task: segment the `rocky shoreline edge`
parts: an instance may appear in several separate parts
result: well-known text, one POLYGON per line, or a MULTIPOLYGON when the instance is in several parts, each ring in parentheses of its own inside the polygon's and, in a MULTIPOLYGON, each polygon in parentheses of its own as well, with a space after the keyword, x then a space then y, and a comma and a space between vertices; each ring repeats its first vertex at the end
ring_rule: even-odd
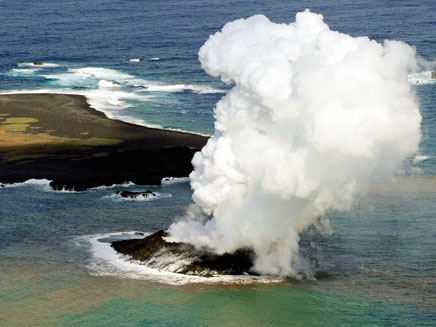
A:
POLYGON ((9 94, 0 96, 0 183, 17 183, 32 179, 44 179, 51 180, 50 186, 56 190, 68 190, 81 191, 94 187, 121 184, 128 181, 140 185, 159 185, 164 177, 187 177, 192 170, 191 160, 194 154, 204 146, 208 138, 204 136, 190 133, 150 128, 107 118, 105 114, 90 107, 84 96, 61 94, 9 94))
POLYGON ((232 253, 225 253, 219 255, 205 249, 197 249, 192 245, 187 243, 173 242, 166 242, 165 237, 169 234, 164 230, 160 230, 141 239, 134 239, 115 241, 111 243, 112 248, 119 253, 129 256, 131 259, 139 261, 151 268, 164 271, 176 273, 206 277, 210 277, 218 275, 246 275, 259 276, 252 269, 254 261, 255 255, 253 250, 244 248, 238 250, 232 253))

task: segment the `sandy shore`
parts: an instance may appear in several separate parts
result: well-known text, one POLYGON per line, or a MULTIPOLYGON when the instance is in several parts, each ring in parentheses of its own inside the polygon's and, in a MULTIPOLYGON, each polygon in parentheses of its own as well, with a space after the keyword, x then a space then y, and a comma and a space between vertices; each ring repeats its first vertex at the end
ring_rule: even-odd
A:
POLYGON ((9 94, 0 96, 0 182, 5 183, 20 182, 32 178, 43 178, 52 180, 51 186, 56 189, 62 188, 80 190, 101 185, 108 185, 130 181, 139 184, 158 185, 163 177, 186 177, 192 169, 190 162, 194 153, 203 147, 207 140, 206 137, 194 134, 149 128, 106 118, 104 114, 91 108, 83 96, 58 94, 9 94))

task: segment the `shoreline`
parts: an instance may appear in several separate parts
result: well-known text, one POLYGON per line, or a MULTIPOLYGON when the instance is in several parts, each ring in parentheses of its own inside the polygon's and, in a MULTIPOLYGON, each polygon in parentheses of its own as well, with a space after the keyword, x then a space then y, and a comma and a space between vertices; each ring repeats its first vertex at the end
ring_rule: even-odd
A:
POLYGON ((84 95, 45 93, 16 93, 12 94, 0 94, 0 183, 17 183, 33 178, 52 180, 50 186, 57 190, 61 189, 81 191, 93 187, 123 183, 128 180, 136 184, 159 185, 163 177, 187 177, 192 170, 191 160, 194 153, 200 150, 207 141, 207 137, 192 133, 153 128, 109 118, 105 113, 91 107, 84 95))
POLYGON ((94 106, 89 102, 93 100, 91 96, 90 96, 85 93, 79 93, 73 92, 69 93, 53 92, 49 89, 45 90, 29 90, 4 92, 0 92, 0 97, 4 95, 43 95, 47 94, 54 95, 65 95, 80 96, 85 97, 88 104, 90 108, 102 113, 109 119, 114 120, 133 125, 153 129, 167 131, 171 131, 190 134, 197 135, 209 138, 213 136, 213 134, 202 133, 198 132, 185 130, 176 128, 166 128, 159 125, 149 124, 145 123, 141 124, 133 121, 137 121, 134 117, 125 116, 132 121, 122 119, 118 117, 109 117, 107 112, 103 109, 99 109, 98 107, 94 106))

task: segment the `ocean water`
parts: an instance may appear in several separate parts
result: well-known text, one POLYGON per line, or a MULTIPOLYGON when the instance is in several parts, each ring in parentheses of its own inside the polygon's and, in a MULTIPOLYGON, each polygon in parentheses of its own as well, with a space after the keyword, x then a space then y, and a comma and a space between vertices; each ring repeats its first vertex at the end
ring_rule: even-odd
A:
POLYGON ((228 21, 261 13, 276 22, 288 23, 295 19, 295 13, 306 8, 323 14, 331 29, 357 36, 364 35, 381 42, 385 39, 402 40, 416 47, 418 55, 429 65, 410 77, 423 117, 422 128, 423 138, 418 156, 412 159, 405 174, 390 183, 376 185, 350 212, 330 214, 331 234, 320 234, 311 229, 301 236, 302 251, 316 258, 326 277, 315 280, 282 280, 263 278, 254 281, 241 277, 216 281, 152 272, 145 267, 127 262, 112 254, 107 242, 114 238, 135 237, 164 228, 184 213, 191 200, 191 190, 186 180, 155 187, 128 184, 94 189, 81 193, 51 191, 44 180, 0 188, 0 326, 436 326, 436 84, 429 79, 429 70, 436 67, 436 3, 432 1, 353 1, 349 0, 292 2, 288 1, 166 1, 46 1, 0 1, 0 92, 62 92, 86 95, 92 106, 111 117, 147 125, 213 134, 213 107, 230 87, 204 73, 197 59, 198 50, 211 34, 219 30, 228 21), (120 189, 139 190, 150 189, 160 195, 149 201, 124 201, 114 194, 120 189), (44 66, 33 66, 33 61, 44 61, 44 66))

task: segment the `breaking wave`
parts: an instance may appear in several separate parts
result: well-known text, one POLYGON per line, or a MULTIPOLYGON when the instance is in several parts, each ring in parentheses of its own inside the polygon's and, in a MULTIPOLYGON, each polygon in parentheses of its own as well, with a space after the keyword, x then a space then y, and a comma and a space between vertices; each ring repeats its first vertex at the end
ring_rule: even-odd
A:
MULTIPOLYGON (((87 248, 91 256, 86 264, 87 268, 91 270, 91 274, 97 276, 111 276, 135 279, 146 280, 175 285, 182 285, 192 283, 233 283, 240 284, 263 283, 273 283, 282 282, 283 278, 276 278, 265 276, 248 276, 243 275, 237 276, 224 275, 209 277, 205 277, 188 275, 150 268, 138 261, 130 259, 130 257, 117 253, 111 246, 111 242, 124 239, 143 238, 151 233, 133 231, 129 232, 125 232, 101 234, 83 236, 75 239, 75 245, 87 248)), ((177 263, 177 258, 169 258, 170 261, 177 263)))
MULTIPOLYGON (((168 107, 175 107, 179 113, 187 112, 179 109, 177 94, 193 93, 198 95, 219 94, 225 93, 225 90, 206 85, 188 84, 167 84, 162 82, 149 80, 113 69, 97 67, 67 68, 67 66, 50 63, 46 63, 42 66, 36 66, 31 63, 20 63, 18 68, 14 68, 3 74, 12 77, 33 79, 43 87, 37 89, 31 88, 27 89, 2 91, 1 94, 25 93, 53 93, 76 94, 86 96, 90 105, 97 110, 104 112, 109 118, 116 119, 143 126, 163 129, 162 125, 155 123, 151 123, 143 119, 143 115, 137 108, 145 109, 145 117, 150 117, 147 113, 148 104, 154 108, 168 103, 168 107), (134 109, 129 111, 130 107, 134 109)), ((176 127, 170 129, 182 131, 186 129, 176 127)))
POLYGON ((59 67, 63 65, 61 65, 56 63, 44 62, 43 61, 42 65, 35 65, 35 63, 33 62, 23 62, 18 64, 18 67, 35 67, 50 68, 59 67))
POLYGON ((28 180, 23 182, 13 183, 0 183, 1 188, 9 188, 30 187, 36 187, 43 191, 47 192, 64 193, 81 193, 79 192, 65 189, 55 190, 50 186, 51 180, 43 179, 30 179, 28 180))
POLYGON ((413 73, 408 75, 408 81, 412 84, 417 85, 421 85, 432 84, 436 83, 436 79, 434 78, 432 78, 432 71, 423 71, 421 72, 413 73))
POLYGON ((190 181, 189 177, 165 177, 161 180, 161 184, 163 185, 166 185, 182 183, 187 183, 190 181))
POLYGON ((173 195, 169 193, 165 193, 153 192, 155 194, 152 196, 143 196, 139 195, 138 197, 133 198, 127 197, 123 197, 119 194, 110 194, 112 195, 103 196, 102 199, 115 201, 116 202, 146 202, 158 200, 164 198, 169 198, 173 195))

